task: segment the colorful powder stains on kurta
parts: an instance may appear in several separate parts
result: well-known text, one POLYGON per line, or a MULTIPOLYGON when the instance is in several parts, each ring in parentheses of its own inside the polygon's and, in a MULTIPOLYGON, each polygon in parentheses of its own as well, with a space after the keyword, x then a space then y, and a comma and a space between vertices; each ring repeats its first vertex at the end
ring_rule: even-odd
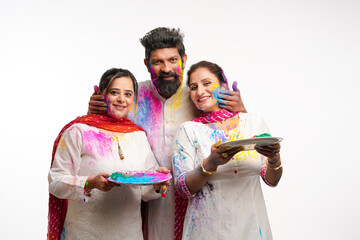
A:
POLYGON ((59 149, 60 147, 63 153, 65 150, 65 146, 66 148, 65 141, 64 143, 63 139, 62 137, 59 141, 58 146, 59 149))
MULTIPOLYGON (((243 161, 254 160, 258 159, 259 155, 256 151, 241 151, 234 155, 234 156, 232 159, 232 163, 239 163, 243 161)), ((242 139, 248 138, 249 137, 242 135, 244 134, 237 130, 233 131, 229 131, 229 133, 227 141, 241 140, 242 139)))
MULTIPOLYGON (((246 136, 236 128, 232 130, 230 130, 226 129, 225 131, 221 130, 215 129, 215 124, 208 124, 209 127, 213 129, 214 130, 209 132, 209 138, 215 140, 215 142, 222 141, 222 142, 239 140, 244 139, 249 137, 246 136)), ((234 155, 234 156, 231 161, 233 164, 243 162, 243 161, 254 160, 258 159, 259 155, 256 151, 241 151, 234 155)), ((230 125, 234 124, 235 125, 240 125, 245 123, 241 121, 240 122, 232 123, 230 125)))
MULTIPOLYGON (((184 96, 183 88, 180 87, 176 93, 173 96, 171 100, 170 107, 169 111, 177 111, 180 107, 182 100, 184 96)), ((176 73, 180 81, 180 86, 182 85, 183 81, 183 72, 182 63, 181 59, 179 59, 177 68, 176 69, 176 73)))
POLYGON ((101 132, 98 132, 90 130, 88 131, 84 131, 83 134, 83 138, 85 145, 85 149, 89 151, 96 151, 98 152, 100 156, 104 156, 108 154, 108 153, 112 151, 112 142, 114 141, 113 137, 111 137, 101 132))
POLYGON ((154 96, 154 91, 150 91, 145 87, 147 86, 141 86, 139 90, 139 96, 137 110, 136 115, 137 113, 136 120, 137 118, 136 124, 143 128, 147 133, 150 128, 156 129, 160 127, 161 126, 162 112, 162 105, 158 97, 154 96))
POLYGON ((73 193, 74 189, 75 191, 74 186, 76 186, 76 179, 77 178, 73 177, 69 179, 64 183, 69 187, 70 187, 70 191, 72 191, 73 193))

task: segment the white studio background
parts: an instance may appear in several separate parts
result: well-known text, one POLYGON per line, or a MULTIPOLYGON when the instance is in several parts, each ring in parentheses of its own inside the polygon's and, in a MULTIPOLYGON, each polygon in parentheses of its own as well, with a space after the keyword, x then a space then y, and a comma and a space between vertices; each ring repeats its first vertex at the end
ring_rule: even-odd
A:
POLYGON ((1 182, 0 211, 1 224, 0 239, 44 239, 46 234, 48 194, 47 172, 49 168, 53 143, 58 133, 65 124, 77 116, 86 114, 89 97, 103 72, 112 67, 121 67, 130 69, 140 81, 150 78, 143 64, 144 50, 138 40, 147 32, 158 26, 179 27, 185 35, 185 44, 188 57, 187 70, 190 65, 201 60, 211 60, 222 66, 229 80, 237 80, 247 111, 261 114, 266 120, 273 135, 283 137, 282 152, 284 163, 284 174, 279 186, 273 189, 263 186, 264 193, 274 238, 278 240, 331 239, 359 239, 360 194, 358 169, 360 160, 357 152, 359 143, 360 37, 360 2, 355 0, 256 1, 161 1, 96 1, 92 0, 70 1, 15 1, 0 0, 0 74, 3 110, 1 114, 0 135, 1 182))

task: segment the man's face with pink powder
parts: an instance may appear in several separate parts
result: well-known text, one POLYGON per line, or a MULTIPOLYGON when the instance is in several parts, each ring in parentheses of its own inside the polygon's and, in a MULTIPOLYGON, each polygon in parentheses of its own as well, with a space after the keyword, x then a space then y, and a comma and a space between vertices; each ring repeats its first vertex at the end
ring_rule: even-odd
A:
POLYGON ((168 98, 175 94, 177 90, 181 84, 183 79, 183 71, 187 58, 186 54, 182 59, 176 47, 173 48, 163 48, 155 50, 151 52, 149 61, 145 60, 145 64, 151 74, 151 78, 154 84, 160 95, 166 98, 168 98))

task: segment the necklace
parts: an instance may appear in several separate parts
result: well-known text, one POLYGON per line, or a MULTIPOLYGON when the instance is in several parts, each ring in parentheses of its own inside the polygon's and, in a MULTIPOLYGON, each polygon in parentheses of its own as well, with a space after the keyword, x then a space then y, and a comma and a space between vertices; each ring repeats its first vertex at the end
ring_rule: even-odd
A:
POLYGON ((125 158, 123 154, 122 149, 121 149, 119 141, 117 136, 115 136, 118 146, 118 152, 121 160, 123 160, 125 158))

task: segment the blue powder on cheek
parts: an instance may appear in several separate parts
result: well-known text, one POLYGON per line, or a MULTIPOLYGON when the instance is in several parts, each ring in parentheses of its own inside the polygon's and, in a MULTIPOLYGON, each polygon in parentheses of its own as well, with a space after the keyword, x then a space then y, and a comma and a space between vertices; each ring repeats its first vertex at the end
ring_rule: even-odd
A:
POLYGON ((216 100, 216 103, 221 102, 220 95, 219 97, 220 93, 220 86, 216 88, 215 88, 213 92, 213 96, 216 100))

